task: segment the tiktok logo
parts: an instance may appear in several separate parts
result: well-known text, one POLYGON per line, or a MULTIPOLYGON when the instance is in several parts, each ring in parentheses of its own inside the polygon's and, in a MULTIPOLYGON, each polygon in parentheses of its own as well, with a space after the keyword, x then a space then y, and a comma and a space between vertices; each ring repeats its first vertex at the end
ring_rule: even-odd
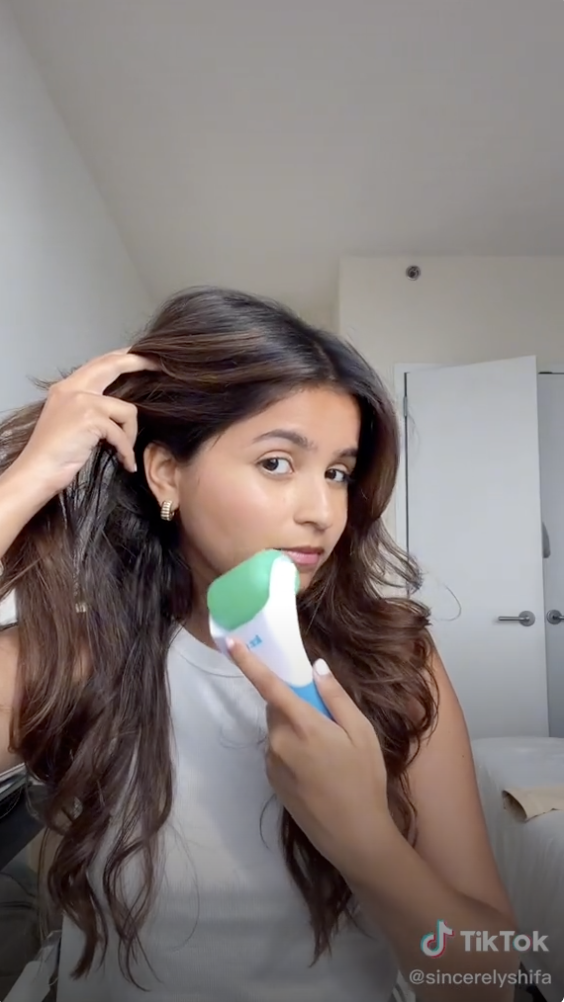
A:
POLYGON ((454 936, 454 931, 448 927, 444 921, 440 920, 437 923, 436 932, 427 934, 422 937, 420 945, 422 951, 426 956, 436 958, 442 956, 446 949, 447 939, 454 936))

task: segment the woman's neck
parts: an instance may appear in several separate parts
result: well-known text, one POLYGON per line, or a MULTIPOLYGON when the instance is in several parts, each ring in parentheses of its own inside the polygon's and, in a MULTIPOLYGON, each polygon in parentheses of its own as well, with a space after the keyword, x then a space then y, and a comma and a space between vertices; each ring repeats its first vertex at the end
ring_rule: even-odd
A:
POLYGON ((189 633, 202 643, 215 650, 217 649, 210 632, 209 621, 209 615, 206 602, 199 599, 194 604, 193 608, 184 624, 189 633))
POLYGON ((206 646, 218 650, 211 636, 209 625, 209 614, 207 606, 207 593, 209 587, 217 575, 198 549, 192 546, 185 546, 185 557, 191 572, 193 592, 192 608, 184 624, 189 633, 206 646))

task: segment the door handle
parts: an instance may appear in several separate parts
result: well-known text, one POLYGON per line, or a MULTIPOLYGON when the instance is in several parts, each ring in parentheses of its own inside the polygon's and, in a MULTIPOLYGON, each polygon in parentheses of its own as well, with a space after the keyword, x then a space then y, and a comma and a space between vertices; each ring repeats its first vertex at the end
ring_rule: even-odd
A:
POLYGON ((526 627, 531 626, 535 623, 535 615, 529 611, 523 611, 517 616, 498 616, 498 622, 517 622, 526 627))
POLYGON ((548 612, 546 616, 546 620, 552 625, 557 625, 564 622, 564 616, 559 610, 553 609, 548 612))

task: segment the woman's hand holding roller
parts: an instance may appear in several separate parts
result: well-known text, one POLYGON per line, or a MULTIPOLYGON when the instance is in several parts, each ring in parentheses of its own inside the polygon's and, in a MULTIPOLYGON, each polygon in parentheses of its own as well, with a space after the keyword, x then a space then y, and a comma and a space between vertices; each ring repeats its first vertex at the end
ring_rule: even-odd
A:
POLYGON ((231 657, 267 703, 268 741, 266 764, 269 781, 281 801, 312 843, 347 878, 354 878, 363 866, 373 862, 375 850, 393 824, 388 808, 386 771, 380 744, 372 726, 331 673, 316 673, 315 680, 321 696, 333 719, 327 718, 297 695, 240 642, 233 640, 230 650, 231 657))

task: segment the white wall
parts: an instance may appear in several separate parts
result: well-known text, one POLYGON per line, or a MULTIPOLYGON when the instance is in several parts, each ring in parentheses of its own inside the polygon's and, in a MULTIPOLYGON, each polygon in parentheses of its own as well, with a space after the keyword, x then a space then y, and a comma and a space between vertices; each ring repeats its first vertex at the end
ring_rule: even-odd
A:
MULTIPOLYGON (((461 364, 535 354, 541 366, 564 361, 564 257, 413 257, 406 258, 348 258, 341 261, 339 285, 339 332, 355 342, 394 392, 394 366, 398 363, 461 364), (420 266, 421 275, 415 282, 406 278, 406 269, 413 264, 420 266)), ((386 525, 393 534, 396 524, 393 501, 386 513, 386 525)))
MULTIPOLYGON (((62 370, 124 343, 128 334, 145 322, 152 306, 101 198, 62 123, 25 48, 5 1, 0 0, 0 413, 35 399, 38 393, 27 377, 54 378, 62 370)), ((0 619, 9 619, 14 609, 10 600, 0 610, 0 619)))
POLYGON ((94 354, 122 345, 127 334, 145 320, 151 304, 101 198, 48 95, 21 38, 5 0, 0 3, 0 412, 28 401, 37 394, 27 376, 54 377, 59 369, 78 364, 94 354))
POLYGON ((341 261, 339 291, 339 331, 352 339, 391 386, 393 382, 394 363, 435 362, 445 364, 483 361, 536 353, 541 365, 564 360, 564 257, 475 257, 414 257, 405 258, 348 258, 341 261), (411 281, 405 275, 406 267, 418 264, 422 272, 419 280, 411 281))

